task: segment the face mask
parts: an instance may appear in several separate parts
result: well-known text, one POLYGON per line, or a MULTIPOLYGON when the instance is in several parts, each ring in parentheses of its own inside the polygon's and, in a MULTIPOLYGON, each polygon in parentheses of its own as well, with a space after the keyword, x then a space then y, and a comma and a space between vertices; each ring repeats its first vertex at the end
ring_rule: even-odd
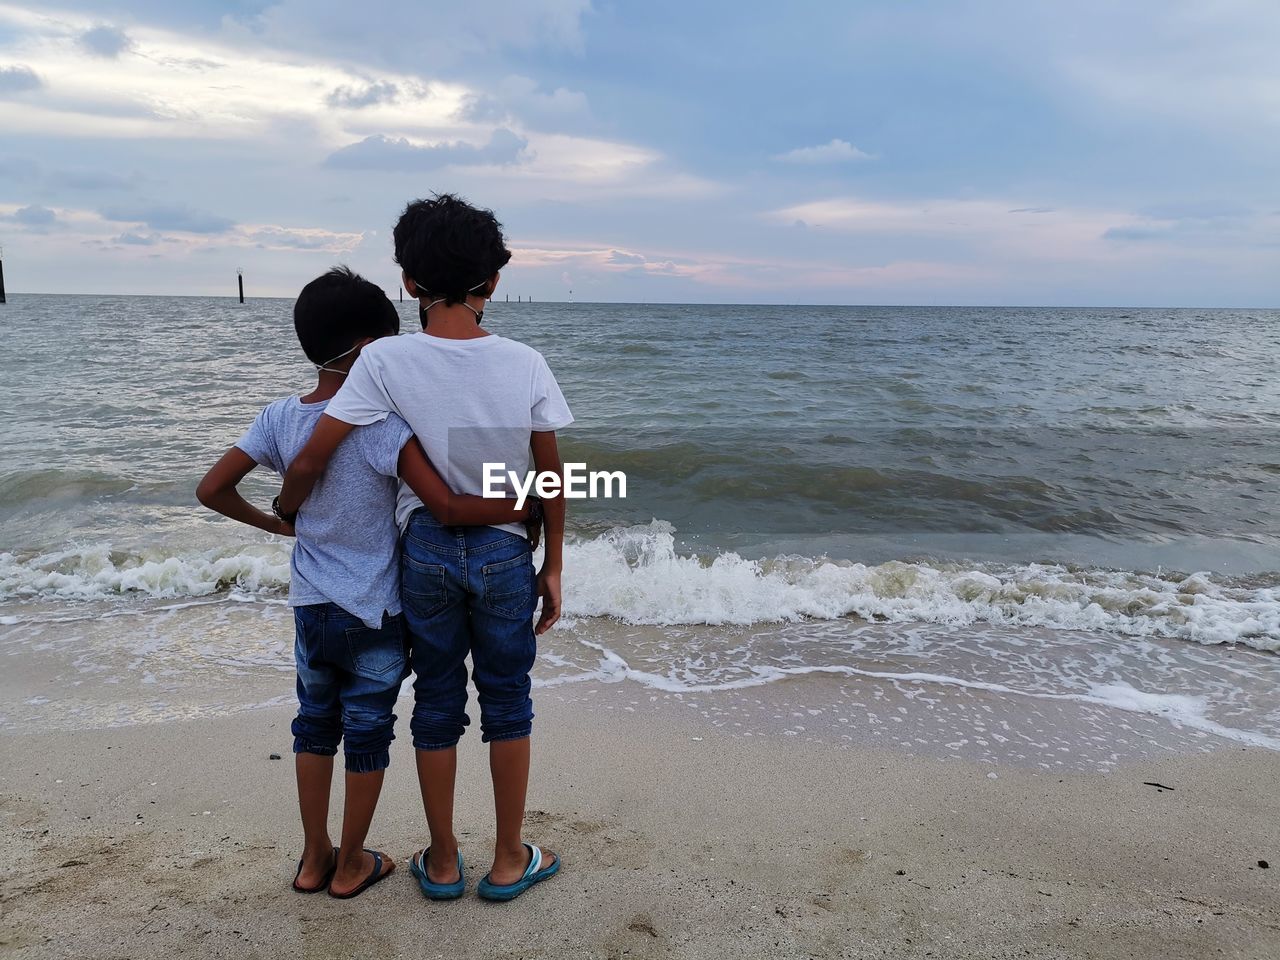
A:
MULTIPOLYGON (((439 298, 432 301, 422 308, 421 314, 424 327, 426 323, 427 312, 434 306, 440 303, 445 302, 446 298, 439 298)), ((460 304, 471 311, 475 316, 477 324, 481 322, 484 310, 477 310, 464 300, 460 304)), ((479 283, 468 289, 469 294, 484 286, 489 282, 487 278, 479 283)), ((426 286, 415 279, 414 282, 419 290, 427 290, 426 286)))
POLYGON ((336 369, 327 366, 359 350, 362 346, 358 344, 321 364, 315 364, 317 371, 326 371, 345 376, 349 373, 349 371, 336 369))

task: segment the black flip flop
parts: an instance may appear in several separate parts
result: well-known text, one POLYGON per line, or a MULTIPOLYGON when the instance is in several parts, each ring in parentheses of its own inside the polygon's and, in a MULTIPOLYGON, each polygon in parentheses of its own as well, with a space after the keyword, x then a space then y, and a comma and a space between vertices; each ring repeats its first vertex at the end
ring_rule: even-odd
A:
POLYGON ((337 870, 339 848, 334 847, 332 864, 319 885, 311 888, 303 887, 297 883, 303 867, 303 860, 300 859, 292 886, 295 892, 306 894, 312 894, 320 892, 327 888, 337 870))
POLYGON ((352 899, 393 873, 395 869, 394 864, 389 870, 383 871, 384 859, 380 852, 365 848, 365 852, 370 853, 375 859, 375 864, 372 872, 359 886, 346 893, 336 893, 330 888, 329 895, 336 899, 352 899))

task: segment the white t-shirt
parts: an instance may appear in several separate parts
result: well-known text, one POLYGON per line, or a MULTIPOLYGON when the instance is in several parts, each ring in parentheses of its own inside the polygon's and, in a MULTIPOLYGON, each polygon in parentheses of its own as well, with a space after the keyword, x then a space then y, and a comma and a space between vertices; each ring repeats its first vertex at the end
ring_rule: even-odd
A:
MULTIPOLYGON (((454 493, 480 495, 484 492, 484 463, 500 463, 523 479, 530 467, 530 433, 561 430, 574 420, 556 380, 542 355, 527 345, 495 335, 466 340, 447 339, 420 333, 377 340, 365 346, 341 389, 329 403, 325 412, 332 418, 362 426, 395 412, 409 424, 433 465, 454 493)), ((402 529, 421 501, 401 483, 395 516, 402 529)), ((524 535, 522 523, 504 524, 501 528, 524 535)))

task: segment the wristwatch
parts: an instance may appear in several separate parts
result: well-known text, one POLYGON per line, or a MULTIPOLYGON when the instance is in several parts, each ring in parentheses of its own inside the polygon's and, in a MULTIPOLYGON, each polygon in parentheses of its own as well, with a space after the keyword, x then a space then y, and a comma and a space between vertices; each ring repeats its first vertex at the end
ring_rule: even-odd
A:
POLYGON ((271 506, 273 514, 283 522, 294 526, 297 516, 297 510, 289 514, 285 514, 280 505, 279 497, 278 495, 273 498, 271 506))
POLYGON ((541 523, 544 518, 544 511, 542 499, 536 495, 530 494, 526 499, 529 509, 529 513, 525 523, 541 523))

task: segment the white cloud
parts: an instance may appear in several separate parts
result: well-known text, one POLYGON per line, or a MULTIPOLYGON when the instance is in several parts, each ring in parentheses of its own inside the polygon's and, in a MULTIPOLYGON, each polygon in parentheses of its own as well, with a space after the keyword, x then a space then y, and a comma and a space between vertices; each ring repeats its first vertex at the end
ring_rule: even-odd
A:
MULTIPOLYGON (((486 88, 298 54, 273 45, 273 32, 194 36, 134 23, 129 28, 130 57, 85 57, 81 41, 96 25, 87 15, 70 12, 40 13, 0 0, 0 25, 14 30, 25 62, 49 80, 39 100, 10 101, 5 110, 7 134, 141 140, 201 139, 222 144, 251 143, 256 158, 320 167, 373 169, 402 173, 465 168, 480 175, 487 169, 499 180, 482 183, 503 195, 504 188, 526 189, 533 183, 546 199, 575 201, 607 188, 622 196, 699 196, 716 192, 716 184, 673 168, 658 151, 632 144, 557 130, 562 123, 580 126, 590 118, 584 94, 561 87, 543 90, 529 77, 507 73, 486 88)), ((555 43, 572 47, 586 3, 544 3, 538 16, 555 43)), ((285 5, 276 6, 267 20, 280 15, 285 5)))
POLYGON ((642 251, 603 244, 548 243, 516 244, 510 269, 571 275, 584 287, 603 277, 620 276, 686 280, 698 288, 748 290, 761 295, 798 289, 852 290, 907 283, 930 285, 944 282, 966 284, 989 280, 992 274, 984 268, 940 262, 905 260, 859 265, 811 259, 791 260, 784 257, 753 257, 721 252, 654 249, 642 251))
POLYGON ((373 78, 342 63, 306 59, 248 41, 242 45, 142 26, 130 28, 131 57, 84 57, 81 42, 94 23, 77 13, 37 14, 21 7, 0 3, 0 23, 21 35, 18 44, 27 74, 44 78, 45 90, 39 100, 12 104, 6 115, 6 132, 120 138, 196 137, 223 140, 272 138, 277 120, 307 117, 324 145, 333 150, 352 139, 341 111, 334 111, 329 100, 336 94, 347 106, 364 105, 356 116, 385 130, 387 122, 409 108, 416 122, 448 131, 460 129, 454 117, 470 90, 463 85, 424 82, 410 75, 386 72, 373 78), (394 107, 387 102, 392 89, 399 92, 394 107))
POLYGON ((802 164, 819 164, 842 163, 870 159, 874 157, 842 139, 833 139, 829 142, 821 145, 797 148, 774 157, 777 161, 802 164))
POLYGON ((849 197, 838 197, 785 207, 766 215, 773 221, 790 225, 800 221, 808 227, 849 234, 950 242, 956 248, 976 249, 1019 259, 1092 259, 1107 255, 1102 235, 1112 227, 1129 225, 1140 218, 1119 210, 1064 209, 1024 204, 997 199, 935 199, 915 201, 883 201, 849 197))
POLYGON ((527 141, 508 129, 498 128, 484 144, 474 144, 463 141, 449 141, 433 144, 415 144, 406 139, 374 135, 344 147, 330 155, 325 161, 328 166, 341 169, 419 172, 432 170, 447 166, 503 165, 516 163, 527 146, 527 141))

